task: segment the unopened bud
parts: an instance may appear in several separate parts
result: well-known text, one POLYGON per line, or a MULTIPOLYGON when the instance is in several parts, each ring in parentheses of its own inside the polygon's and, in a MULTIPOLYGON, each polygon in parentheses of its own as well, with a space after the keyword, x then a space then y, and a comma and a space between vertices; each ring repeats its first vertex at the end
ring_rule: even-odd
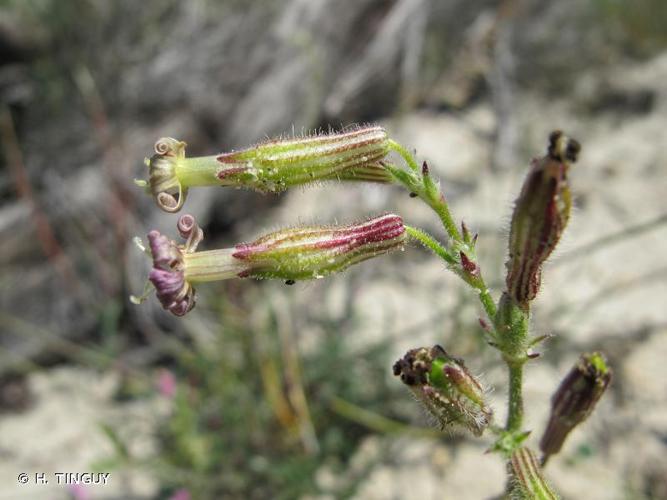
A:
POLYGON ((548 424, 540 443, 540 448, 544 455, 545 462, 549 456, 559 452, 568 434, 578 425, 587 419, 606 390, 611 380, 612 372, 606 361, 605 357, 599 352, 588 354, 583 354, 561 383, 552 398, 552 407, 548 424))
POLYGON ((533 161, 516 203, 512 218, 509 245, 509 255, 506 284, 510 295, 518 304, 525 305, 536 297, 540 287, 542 266, 556 246, 568 222, 571 208, 571 196, 568 178, 568 173, 571 163, 575 162, 580 148, 580 144, 557 131, 550 134, 550 143, 547 155, 533 161))
POLYGON ((465 428, 479 437, 491 422, 492 412, 485 402, 485 392, 478 380, 469 373, 462 360, 449 356, 443 348, 437 345, 431 348, 419 348, 411 350, 393 365, 393 371, 412 391, 441 429, 453 426, 465 428))
POLYGON ((171 138, 162 138, 155 144, 155 154, 147 162, 149 169, 148 189, 155 199, 159 207, 168 212, 176 212, 182 208, 189 188, 197 186, 227 186, 250 189, 262 192, 279 192, 291 187, 315 182, 332 180, 374 182, 391 182, 393 178, 381 163, 390 150, 390 141, 384 128, 377 126, 365 126, 348 131, 287 139, 270 140, 242 150, 212 156, 185 158, 185 143, 171 138))
POLYGON ((559 497, 545 480, 540 466, 533 451, 524 447, 520 447, 512 453, 508 466, 510 477, 510 487, 509 498, 513 500, 557 500, 559 497))
MULTIPOLYGON (((318 226, 299 227, 277 231, 262 237, 253 242, 240 244, 232 248, 204 251, 195 251, 203 237, 203 233, 191 215, 183 215, 178 222, 179 233, 186 240, 184 244, 178 244, 156 231, 151 231, 148 236, 153 265, 149 278, 163 307, 178 316, 186 314, 195 304, 194 284, 204 282, 246 277, 282 279, 291 284, 296 280, 320 278, 333 273, 341 272, 351 265, 403 247, 405 239, 405 228, 400 217, 391 213, 356 224, 336 227, 318 226)), ((133 302, 140 303, 142 298, 133 298, 133 302)))

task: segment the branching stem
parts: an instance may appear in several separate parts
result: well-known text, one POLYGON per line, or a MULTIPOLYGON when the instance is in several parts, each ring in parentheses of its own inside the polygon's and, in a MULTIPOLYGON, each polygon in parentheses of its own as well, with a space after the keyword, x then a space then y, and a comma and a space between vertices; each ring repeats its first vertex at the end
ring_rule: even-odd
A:
POLYGON ((446 262, 448 267, 472 287, 478 291, 479 299, 494 330, 491 334, 507 365, 509 377, 509 395, 507 420, 504 432, 497 429, 498 433, 504 433, 508 439, 504 452, 510 452, 519 445, 525 437, 521 432, 523 421, 523 367, 525 363, 525 341, 527 337, 527 324, 528 312, 524 314, 512 306, 504 311, 508 314, 499 314, 498 309, 482 276, 474 251, 474 242, 463 238, 452 218, 448 205, 438 186, 431 178, 426 165, 421 169, 411 153, 398 143, 391 141, 389 146, 404 159, 410 170, 405 170, 390 164, 385 165, 397 181, 420 198, 436 212, 451 240, 451 246, 447 248, 426 232, 417 228, 406 226, 407 233, 446 262), (459 252, 464 253, 467 260, 472 262, 476 272, 470 274, 459 258, 459 252))

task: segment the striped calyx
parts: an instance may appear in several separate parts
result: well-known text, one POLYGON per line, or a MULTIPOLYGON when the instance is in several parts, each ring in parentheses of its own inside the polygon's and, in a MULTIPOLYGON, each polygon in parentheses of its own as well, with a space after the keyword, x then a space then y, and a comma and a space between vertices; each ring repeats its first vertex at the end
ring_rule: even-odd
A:
POLYGON ((525 307, 535 298, 540 288, 542 268, 543 264, 555 248, 568 222, 571 208, 571 196, 568 179, 568 172, 571 164, 575 162, 580 149, 580 144, 557 131, 550 134, 550 142, 547 155, 539 159, 534 160, 515 205, 511 223, 506 283, 510 296, 519 304, 525 307))
POLYGON ((549 422, 540 442, 540 448, 546 460, 549 456, 559 452, 568 434, 592 413, 597 403, 606 390, 611 380, 612 372, 604 356, 598 352, 581 355, 576 364, 565 377, 552 397, 552 404, 549 422))
POLYGON ((452 357, 441 347, 437 345, 431 348, 419 348, 408 351, 405 356, 397 361, 393 367, 393 374, 399 377, 410 389, 442 430, 451 426, 467 429, 479 437, 490 423, 493 411, 485 403, 485 392, 478 380, 472 376, 461 359, 452 357))
POLYGON ((240 276, 248 276, 258 278, 276 278, 290 280, 317 279, 336 272, 341 272, 351 265, 388 252, 403 247, 406 236, 402 219, 398 215, 387 214, 356 224, 337 227, 320 226, 298 227, 278 231, 262 237, 252 242, 237 245, 232 255, 236 259, 245 263, 248 267, 240 276))
POLYGON ((510 475, 510 488, 509 498, 513 500, 556 500, 560 498, 546 481, 543 476, 542 471, 533 451, 525 447, 520 447, 513 452, 508 463, 508 471, 510 475))
POLYGON ((220 184, 248 188, 263 192, 281 191, 293 186, 301 185, 316 181, 339 180, 350 180, 376 182, 390 182, 392 178, 380 163, 389 152, 389 141, 386 131, 381 126, 366 126, 343 132, 323 134, 300 138, 271 140, 249 148, 217 156, 220 168, 217 174, 220 184))

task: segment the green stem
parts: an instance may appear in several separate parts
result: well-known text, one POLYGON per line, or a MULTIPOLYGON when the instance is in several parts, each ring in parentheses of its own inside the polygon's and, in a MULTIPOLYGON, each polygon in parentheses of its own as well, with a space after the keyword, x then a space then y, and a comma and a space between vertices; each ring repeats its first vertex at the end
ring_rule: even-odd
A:
POLYGON ((431 196, 425 197, 418 193, 423 200, 434 210, 439 217, 446 231, 453 240, 458 242, 462 240, 461 236, 449 210, 448 206, 442 195, 434 197, 431 196))
POLYGON ((389 139, 388 144, 389 148, 397 152, 406 162, 411 169, 416 172, 420 172, 420 167, 410 152, 404 147, 402 145, 391 139, 389 139))
MULTIPOLYGON (((421 178, 423 184, 419 185, 412 181, 406 182, 405 176, 397 176, 396 179, 407 187, 411 191, 415 193, 435 211, 443 224, 444 228, 452 239, 458 242, 462 240, 461 236, 449 210, 447 203, 432 179, 425 173, 421 178)), ((420 173, 422 169, 409 151, 401 145, 395 141, 389 139, 389 148, 398 153, 405 161, 411 170, 415 173, 420 173)))
POLYGON ((455 258, 434 238, 423 230, 406 225, 405 228, 408 234, 413 238, 421 243, 425 247, 432 251, 450 265, 458 264, 455 258))
MULTIPOLYGON (((459 244, 463 244, 463 240, 454 221, 446 201, 440 192, 439 188, 428 174, 419 176, 420 169, 416 161, 406 148, 391 139, 388 146, 395 151, 406 161, 412 172, 408 172, 390 164, 385 164, 385 168, 390 172, 396 181, 418 196, 436 212, 450 238, 459 244)), ((472 281, 463 279, 479 291, 479 299, 486 313, 491 324, 495 324, 496 312, 496 305, 481 274, 472 281)), ((440 244, 428 234, 415 228, 410 228, 408 233, 451 265, 459 264, 457 259, 453 256, 440 244)))
POLYGON ((497 308, 488 288, 487 287, 480 272, 477 289, 479 292, 479 299, 486 313, 488 318, 492 325, 494 324, 497 312, 497 308))
POLYGON ((516 362, 507 360, 507 364, 509 371, 509 406, 506 427, 506 431, 511 432, 515 432, 521 429, 523 421, 523 399, 522 392, 523 370, 524 361, 516 362))

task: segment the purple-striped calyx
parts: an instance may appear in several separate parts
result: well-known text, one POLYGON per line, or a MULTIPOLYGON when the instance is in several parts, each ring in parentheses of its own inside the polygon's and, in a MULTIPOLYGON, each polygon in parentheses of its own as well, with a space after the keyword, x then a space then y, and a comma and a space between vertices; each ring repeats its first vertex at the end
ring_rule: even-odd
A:
POLYGON ((386 214, 359 223, 343 226, 309 226, 284 229, 263 236, 251 242, 239 244, 231 248, 203 251, 196 251, 197 246, 203 237, 203 233, 191 215, 184 215, 179 219, 178 228, 181 235, 187 241, 183 244, 178 244, 156 231, 150 231, 148 237, 153 266, 148 278, 155 288, 157 296, 164 308, 179 316, 186 314, 195 304, 195 283, 245 277, 282 279, 289 283, 299 280, 315 279, 343 271, 351 265, 403 247, 406 236, 402 219, 398 215, 386 214))
POLYGON ((362 126, 339 132, 334 132, 294 138, 268 140, 246 149, 210 156, 185 158, 185 143, 172 138, 161 138, 155 145, 155 154, 145 161, 149 168, 149 181, 136 181, 151 193, 159 207, 168 212, 177 212, 182 208, 189 188, 199 186, 227 186, 250 189, 261 192, 279 192, 295 186, 321 181, 340 180, 344 181, 391 182, 392 176, 381 163, 390 150, 391 143, 384 128, 379 126, 362 126))
POLYGON ((344 226, 311 226, 290 228, 274 232, 250 242, 237 245, 233 257, 245 263, 249 267, 240 275, 258 278, 275 278, 289 280, 316 279, 334 273, 341 272, 351 265, 387 252, 403 247, 406 236, 404 224, 400 216, 392 214, 385 214, 360 223, 344 226))
POLYGON ((492 410, 486 404, 485 392, 479 381, 469 373, 462 359, 452 357, 441 347, 437 345, 430 348, 423 347, 411 350, 394 364, 393 371, 410 389, 442 430, 451 426, 467 429, 477 436, 481 435, 491 422, 492 410))
POLYGON ((550 136, 550 141, 547 155, 533 161, 515 205, 511 223, 506 284, 510 295, 521 307, 527 307, 528 303, 535 298, 540 288, 542 265, 555 248, 568 222, 571 208, 571 196, 568 178, 569 167, 576 161, 580 146, 578 142, 565 136, 561 131, 555 131, 550 136))
POLYGON ((558 453, 569 433, 578 425, 587 419, 606 390, 611 380, 612 372, 603 354, 596 352, 581 355, 576 364, 565 377, 552 397, 552 406, 548 424, 540 442, 540 448, 546 461, 550 455, 558 453))

